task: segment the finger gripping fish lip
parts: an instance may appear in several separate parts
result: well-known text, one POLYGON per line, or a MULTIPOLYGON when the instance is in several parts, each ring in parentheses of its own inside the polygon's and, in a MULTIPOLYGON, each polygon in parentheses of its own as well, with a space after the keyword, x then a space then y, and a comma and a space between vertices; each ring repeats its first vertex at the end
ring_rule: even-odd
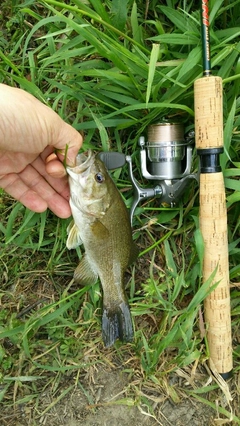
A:
POLYGON ((95 153, 94 155, 93 151, 89 150, 87 154, 83 153, 78 154, 76 158, 76 165, 73 167, 67 167, 67 171, 69 174, 69 171, 74 173, 77 174, 81 174, 88 170, 94 162, 95 160, 95 153))

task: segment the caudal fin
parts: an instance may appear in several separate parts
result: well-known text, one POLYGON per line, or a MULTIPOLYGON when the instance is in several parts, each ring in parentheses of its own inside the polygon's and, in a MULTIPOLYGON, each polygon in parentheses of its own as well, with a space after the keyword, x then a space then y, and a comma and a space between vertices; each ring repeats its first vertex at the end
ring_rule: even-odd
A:
POLYGON ((107 348, 113 345, 118 338, 123 342, 129 342, 133 340, 134 334, 133 328, 132 319, 129 307, 127 303, 123 301, 123 302, 113 308, 107 308, 103 305, 102 326, 102 336, 104 344, 107 348))

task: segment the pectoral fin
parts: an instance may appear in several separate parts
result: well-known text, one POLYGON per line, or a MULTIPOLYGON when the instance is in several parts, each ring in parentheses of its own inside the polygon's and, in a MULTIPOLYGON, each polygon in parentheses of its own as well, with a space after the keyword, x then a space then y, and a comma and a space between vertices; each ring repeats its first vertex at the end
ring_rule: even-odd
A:
POLYGON ((98 277, 98 275, 93 269, 88 259, 87 255, 84 255, 76 269, 74 273, 74 278, 75 282, 84 286, 87 285, 93 284, 97 281, 98 277))
POLYGON ((67 229, 68 236, 67 240, 66 245, 69 250, 72 249, 74 249, 83 243, 81 239, 80 234, 78 227, 75 225, 74 221, 71 221, 67 229))
POLYGON ((138 257, 139 253, 139 250, 136 244, 133 241, 131 248, 130 256, 128 266, 129 266, 133 263, 135 262, 138 257))
POLYGON ((95 220, 91 226, 91 231, 95 238, 103 240, 104 239, 109 238, 109 231, 107 227, 99 220, 97 220, 99 219, 95 220))

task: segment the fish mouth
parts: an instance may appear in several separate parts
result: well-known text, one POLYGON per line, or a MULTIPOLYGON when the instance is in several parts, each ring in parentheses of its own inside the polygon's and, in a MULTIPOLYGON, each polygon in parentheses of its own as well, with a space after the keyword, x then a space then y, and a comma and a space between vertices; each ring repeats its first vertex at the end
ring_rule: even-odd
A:
POLYGON ((93 165, 95 157, 95 155, 92 150, 90 150, 86 153, 81 153, 77 155, 76 160, 76 166, 72 167, 69 167, 69 165, 66 169, 67 172, 72 178, 74 174, 83 174, 93 165))

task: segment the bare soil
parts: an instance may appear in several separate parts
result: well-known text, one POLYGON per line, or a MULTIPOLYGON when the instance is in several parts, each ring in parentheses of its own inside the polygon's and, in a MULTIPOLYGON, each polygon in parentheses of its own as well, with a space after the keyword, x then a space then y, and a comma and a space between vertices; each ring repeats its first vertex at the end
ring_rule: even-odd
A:
MULTIPOLYGON (((129 401, 123 401, 124 391, 128 383, 128 375, 118 371, 112 371, 102 370, 95 376, 95 383, 87 389, 88 396, 78 389, 73 391, 71 395, 63 399, 60 403, 55 406, 53 411, 47 414, 40 419, 39 424, 43 424, 55 426, 76 426, 80 425, 91 426, 137 426, 142 425, 151 426, 159 424, 165 426, 197 426, 210 425, 213 418, 213 410, 207 408, 200 403, 195 403, 189 399, 177 404, 173 403, 159 394, 156 398, 154 413, 150 413, 148 406, 131 406, 133 401, 129 398, 129 401), (92 399, 94 403, 89 405, 88 397, 92 399), (129 402, 129 406, 125 404, 129 402)), ((45 403, 49 406, 51 396, 47 394, 45 403)))
MULTIPOLYGON (((82 377, 66 377, 56 393, 53 388, 47 388, 39 395, 38 404, 31 405, 24 403, 18 407, 16 411, 0 410, 0 424, 10 426, 81 426, 137 426, 141 425, 148 426, 160 425, 165 426, 204 426, 228 424, 234 425, 239 423, 230 422, 225 418, 218 417, 216 411, 202 403, 182 393, 182 398, 176 403, 155 386, 151 389, 148 385, 139 389, 139 397, 145 395, 145 402, 139 403, 138 398, 132 393, 130 388, 139 385, 136 381, 120 368, 96 370, 91 367, 90 371, 82 377)), ((182 386, 182 379, 176 374, 171 377, 172 384, 182 386)))

